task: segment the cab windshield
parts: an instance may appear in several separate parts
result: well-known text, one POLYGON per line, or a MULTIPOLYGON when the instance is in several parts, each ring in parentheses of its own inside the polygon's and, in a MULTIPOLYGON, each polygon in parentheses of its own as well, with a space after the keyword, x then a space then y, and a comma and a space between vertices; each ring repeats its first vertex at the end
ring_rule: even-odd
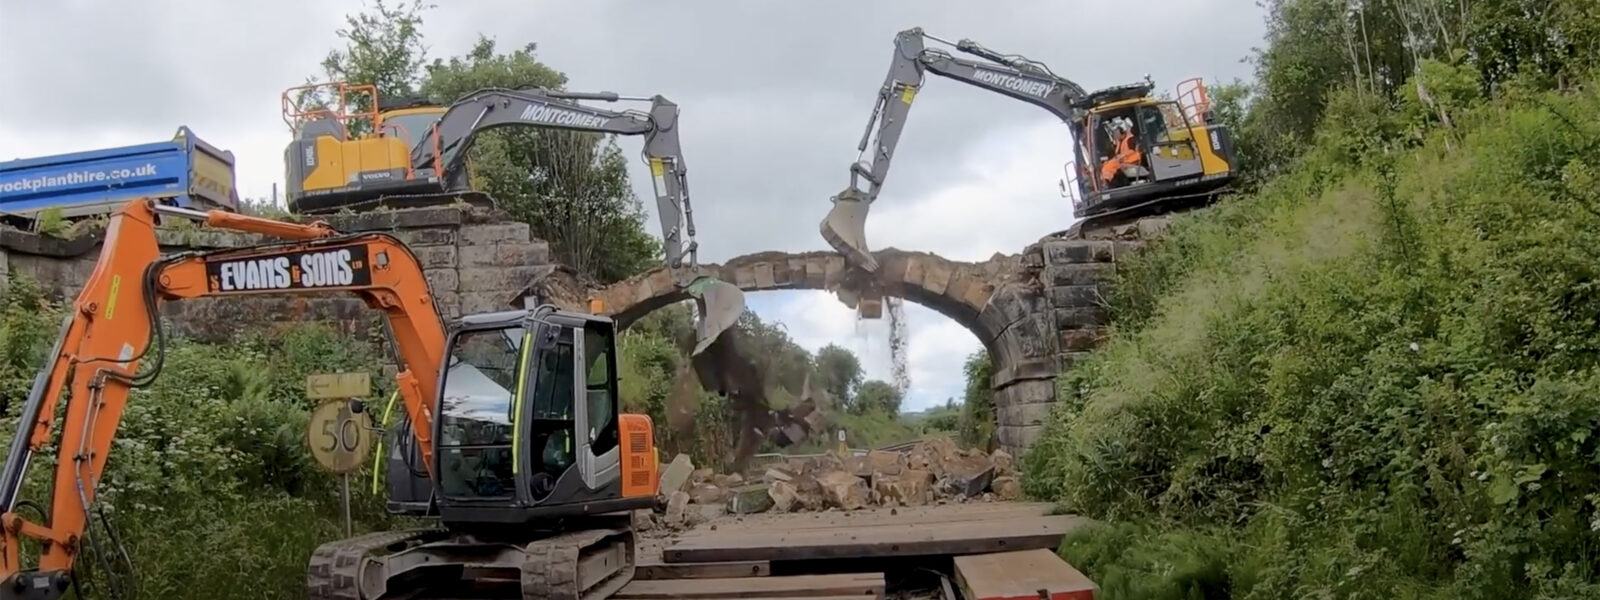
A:
POLYGON ((513 436, 511 413, 517 379, 524 330, 518 327, 463 332, 456 337, 449 365, 444 374, 440 413, 441 431, 438 447, 444 493, 455 498, 494 498, 511 496, 513 488, 511 443, 513 436))

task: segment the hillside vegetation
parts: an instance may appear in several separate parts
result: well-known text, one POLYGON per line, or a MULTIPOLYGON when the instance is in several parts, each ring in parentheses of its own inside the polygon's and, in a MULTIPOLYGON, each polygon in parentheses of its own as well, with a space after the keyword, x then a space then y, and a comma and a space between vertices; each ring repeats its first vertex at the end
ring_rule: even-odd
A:
POLYGON ((1252 175, 1248 192, 1176 220, 1169 236, 1119 273, 1113 307, 1117 328, 1108 344, 1060 380, 1060 402, 1041 442, 1025 457, 1028 491, 1108 522, 1071 538, 1061 552, 1100 583, 1110 598, 1600 598, 1600 96, 1594 87, 1600 7, 1591 2, 1347 2, 1286 0, 1269 3, 1270 42, 1257 58, 1257 81, 1220 90, 1252 175))

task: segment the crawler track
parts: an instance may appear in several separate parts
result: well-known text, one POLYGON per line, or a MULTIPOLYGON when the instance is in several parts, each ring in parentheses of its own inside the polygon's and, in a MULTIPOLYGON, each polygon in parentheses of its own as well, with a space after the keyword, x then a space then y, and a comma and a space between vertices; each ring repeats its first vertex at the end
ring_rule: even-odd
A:
POLYGON ((534 542, 526 547, 527 558, 522 568, 522 600, 602 600, 609 597, 631 580, 636 566, 636 549, 633 532, 626 526, 569 532, 534 542), (611 550, 621 543, 622 562, 604 560, 601 555, 611 550))
POLYGON ((446 535, 441 529, 421 529, 405 531, 380 532, 359 536, 322 545, 314 553, 310 561, 308 572, 308 600, 371 600, 361 598, 360 585, 360 573, 363 559, 367 556, 399 546, 428 541, 446 535))
POLYGON ((453 205, 459 201, 479 208, 493 209, 497 206, 491 197, 484 193, 473 191, 462 192, 386 195, 374 199, 357 201, 343 201, 339 199, 303 199, 296 203, 295 212, 306 215, 321 215, 334 214, 347 210, 354 212, 360 212, 383 208, 399 210, 403 209, 453 205))

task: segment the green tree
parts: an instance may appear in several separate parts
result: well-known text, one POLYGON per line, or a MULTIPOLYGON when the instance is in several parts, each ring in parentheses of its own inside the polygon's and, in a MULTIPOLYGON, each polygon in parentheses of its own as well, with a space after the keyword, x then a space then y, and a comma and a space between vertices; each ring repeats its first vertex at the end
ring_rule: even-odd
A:
POLYGON ((870 380, 861 384, 856 391, 854 397, 848 406, 851 413, 856 414, 880 414, 898 418, 903 397, 889 383, 879 380, 870 380))
POLYGON ((816 376, 813 380, 813 386, 825 392, 836 406, 844 406, 849 404, 852 395, 856 388, 861 385, 864 375, 860 360, 851 350, 831 343, 818 350, 814 359, 816 376))

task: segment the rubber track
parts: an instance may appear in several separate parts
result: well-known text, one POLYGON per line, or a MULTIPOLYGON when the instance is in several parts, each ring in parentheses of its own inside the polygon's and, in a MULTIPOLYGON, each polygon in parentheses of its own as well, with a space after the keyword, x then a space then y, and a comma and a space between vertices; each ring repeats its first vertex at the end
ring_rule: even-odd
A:
POLYGON ((442 533, 436 529, 418 529, 420 530, 378 532, 328 543, 317 548, 310 560, 307 580, 309 600, 373 600, 360 598, 360 571, 363 559, 374 551, 398 544, 442 533))
POLYGON ((397 195, 383 196, 375 199, 315 209, 303 209, 296 212, 307 215, 323 215, 336 214, 345 210, 358 212, 377 208, 404 209, 437 206, 447 206, 455 203, 458 199, 476 207, 494 209, 496 205, 492 198, 481 192, 452 192, 448 193, 397 195))
POLYGON ((632 531, 626 528, 610 528, 569 532, 534 542, 525 547, 526 560, 521 570, 522 600, 603 600, 630 581, 636 565, 636 549, 632 531), (600 582, 586 595, 579 589, 578 566, 583 550, 607 538, 619 534, 625 534, 628 547, 627 561, 617 573, 600 582))

